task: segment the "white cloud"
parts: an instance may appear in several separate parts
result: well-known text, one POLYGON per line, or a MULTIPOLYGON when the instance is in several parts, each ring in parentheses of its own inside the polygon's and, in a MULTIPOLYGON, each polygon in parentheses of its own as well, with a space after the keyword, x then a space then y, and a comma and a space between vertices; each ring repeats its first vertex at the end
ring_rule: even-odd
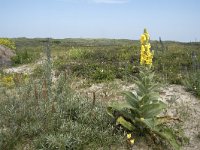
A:
POLYGON ((101 3, 114 4, 121 4, 129 2, 129 0, 92 0, 96 3, 101 3))

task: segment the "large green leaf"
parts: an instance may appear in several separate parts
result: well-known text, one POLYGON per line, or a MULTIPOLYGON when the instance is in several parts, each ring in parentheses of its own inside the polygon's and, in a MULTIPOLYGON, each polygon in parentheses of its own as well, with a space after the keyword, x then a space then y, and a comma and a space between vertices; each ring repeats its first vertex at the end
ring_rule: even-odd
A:
POLYGON ((176 138, 176 137, 172 131, 171 129, 167 128, 161 128, 159 131, 159 128, 157 128, 153 131, 162 138, 166 140, 168 142, 169 142, 170 145, 176 150, 180 150, 180 146, 177 141, 176 138))
POLYGON ((152 72, 150 73, 149 73, 148 77, 150 81, 151 83, 154 77, 154 74, 156 73, 152 72))
POLYGON ((161 86, 162 85, 156 84, 152 84, 149 88, 150 91, 159 91, 159 89, 161 86))
POLYGON ((159 95, 159 94, 155 92, 152 92, 144 95, 143 96, 140 101, 140 105, 150 104, 149 103, 151 102, 158 101, 159 95))
POLYGON ((139 110, 126 103, 118 104, 120 103, 113 103, 113 104, 107 107, 107 112, 111 117, 115 118, 117 114, 118 116, 119 114, 122 115, 127 118, 133 120, 135 115, 137 115, 141 112, 137 111, 139 110), (128 110, 133 110, 131 111, 136 113, 134 114, 130 114, 132 113, 128 112, 128 110))
POLYGON ((139 91, 141 94, 145 93, 143 94, 148 93, 147 89, 141 81, 134 81, 134 82, 137 86, 138 88, 138 93, 139 95, 139 91))
POLYGON ((166 104, 160 101, 156 102, 158 103, 147 104, 142 107, 141 108, 140 110, 142 117, 147 118, 152 118, 156 116, 162 112, 165 107, 166 109, 166 104))
POLYGON ((127 121, 121 116, 117 118, 116 122, 121 125, 125 128, 131 131, 133 131, 135 128, 132 123, 131 123, 127 121))
POLYGON ((128 107, 131 107, 129 105, 125 104, 112 103, 111 105, 107 107, 107 112, 111 117, 115 118, 116 117, 115 114, 116 111, 119 112, 128 107))
POLYGON ((119 111, 125 109, 134 109, 132 110, 136 109, 136 108, 126 103, 113 103, 108 107, 112 107, 114 109, 119 111))
POLYGON ((167 141, 175 150, 179 150, 180 149, 180 145, 177 142, 176 137, 171 129, 167 128, 166 128, 163 126, 157 126, 156 124, 156 120, 152 118, 148 118, 150 119, 145 119, 142 121, 141 119, 137 119, 137 121, 141 122, 148 128, 153 132, 159 136, 161 138, 167 141))
POLYGON ((107 114, 111 116, 113 118, 115 118, 114 113, 114 109, 112 107, 108 106, 107 109, 107 114))
POLYGON ((153 118, 146 118, 148 119, 140 120, 142 119, 137 119, 137 121, 141 122, 148 128, 152 130, 153 130, 154 126, 155 128, 155 123, 153 118))
POLYGON ((126 96, 126 99, 127 103, 131 105, 132 107, 137 108, 139 107, 139 102, 138 104, 139 100, 138 98, 134 93, 127 91, 122 93, 126 96))

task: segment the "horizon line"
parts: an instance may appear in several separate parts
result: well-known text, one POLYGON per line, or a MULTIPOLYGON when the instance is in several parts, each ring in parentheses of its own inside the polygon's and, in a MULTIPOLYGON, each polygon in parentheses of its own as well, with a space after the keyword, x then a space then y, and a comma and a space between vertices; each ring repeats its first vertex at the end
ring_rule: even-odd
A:
MULTIPOLYGON (((123 38, 114 38, 98 37, 66 37, 62 38, 50 37, 32 37, 20 36, 22 37, 18 36, 20 37, 0 37, 1 38, 16 39, 22 38, 29 39, 49 39, 47 38, 56 40, 71 39, 86 39, 91 40, 95 39, 100 40, 100 39, 115 40, 126 40, 135 41, 139 41, 140 39, 123 38)), ((200 41, 196 40, 197 39, 193 40, 185 41, 174 40, 166 39, 168 40, 163 40, 161 41, 168 42, 173 42, 188 43, 199 43, 200 41)), ((149 41, 159 41, 159 39, 152 39, 149 41)))

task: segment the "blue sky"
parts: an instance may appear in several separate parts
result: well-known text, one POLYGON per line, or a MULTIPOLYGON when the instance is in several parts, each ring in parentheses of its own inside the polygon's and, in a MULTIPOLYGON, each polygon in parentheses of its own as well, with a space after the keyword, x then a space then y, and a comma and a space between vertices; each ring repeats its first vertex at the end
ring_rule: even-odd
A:
POLYGON ((39 37, 66 38, 115 38, 138 39, 143 31, 143 28, 147 27, 152 39, 156 40, 160 37, 164 40, 187 41, 200 41, 200 0, 0 0, 0 37, 30 37, 28 38, 39 37))

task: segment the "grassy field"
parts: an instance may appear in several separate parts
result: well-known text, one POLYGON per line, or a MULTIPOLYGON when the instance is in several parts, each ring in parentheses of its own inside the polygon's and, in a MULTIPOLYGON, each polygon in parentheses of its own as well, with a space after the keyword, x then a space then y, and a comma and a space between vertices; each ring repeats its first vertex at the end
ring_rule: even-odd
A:
MULTIPOLYGON (((154 53, 153 65, 150 71, 155 72, 155 76, 149 75, 148 85, 141 75, 142 69, 139 62, 140 52, 140 45, 139 41, 123 39, 50 39, 36 39, 18 38, 12 39, 16 45, 16 55, 13 59, 13 66, 32 65, 44 59, 43 65, 39 64, 30 74, 16 73, 6 73, 1 70, 0 79, 0 148, 7 150, 16 149, 94 149, 130 149, 134 147, 130 142, 130 138, 127 139, 127 134, 131 134, 142 143, 147 143, 148 147, 154 149, 170 149, 171 145, 176 149, 185 144, 188 139, 185 135, 172 129, 174 128, 179 129, 181 124, 159 126, 165 133, 165 138, 159 135, 155 137, 153 133, 157 133, 150 124, 149 127, 142 116, 138 117, 142 120, 137 120, 139 128, 137 132, 132 132, 130 128, 123 129, 119 122, 116 124, 116 118, 111 118, 107 112, 108 103, 113 99, 107 94, 116 89, 121 89, 121 84, 116 87, 116 84, 123 82, 124 85, 131 85, 135 83, 138 85, 138 94, 151 95, 159 94, 159 92, 149 87, 154 87, 153 83, 166 84, 173 84, 184 85, 188 91, 192 92, 196 97, 200 97, 200 81, 199 77, 200 61, 200 43, 184 43, 169 41, 151 41, 152 49, 154 53), (87 89, 95 85, 108 85, 103 92, 105 98, 97 97, 94 88, 89 96, 85 96, 85 91, 81 94, 80 90, 87 89), (175 140, 173 141, 164 140, 168 138, 175 140), (143 92, 144 88, 150 93, 143 92), (136 82, 136 77, 140 79, 136 82), (105 97, 110 97, 106 101, 105 97)), ((117 115, 118 117, 127 111, 125 116, 133 111, 128 107, 117 115)), ((122 91, 118 90, 118 92, 113 94, 120 96, 122 91)), ((147 99, 153 98, 150 95, 147 99)))
MULTIPOLYGON (((72 74, 76 76, 86 78, 93 82, 101 82, 109 80, 118 79, 128 79, 138 71, 140 52, 140 45, 139 41, 135 41, 123 39, 115 40, 117 39, 61 39, 63 40, 55 39, 51 39, 51 53, 53 60, 53 68, 59 71, 68 70, 72 74)), ((200 66, 199 62, 200 58, 200 43, 195 42, 185 43, 169 41, 151 41, 152 48, 151 49, 155 51, 153 68, 159 76, 160 79, 170 83, 177 84, 182 84, 182 80, 187 77, 192 71, 192 74, 198 70, 200 66)), ((16 39, 12 39, 15 41, 17 48, 17 54, 22 57, 16 57, 15 64, 21 64, 33 62, 40 59, 41 57, 46 55, 46 48, 45 39, 33 39, 20 38, 16 39), (21 60, 22 62, 18 61, 21 60)))

